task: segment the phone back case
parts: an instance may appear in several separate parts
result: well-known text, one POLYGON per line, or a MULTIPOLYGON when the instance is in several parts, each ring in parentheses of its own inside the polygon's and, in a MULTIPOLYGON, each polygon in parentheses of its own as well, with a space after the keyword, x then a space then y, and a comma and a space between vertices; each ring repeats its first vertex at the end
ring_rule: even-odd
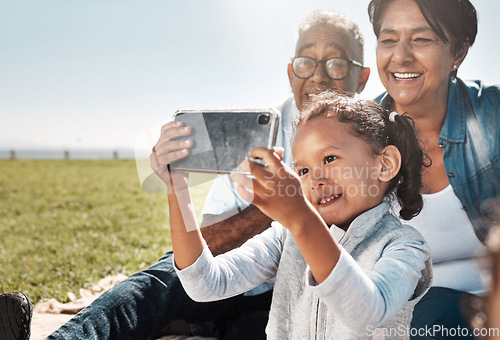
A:
POLYGON ((194 144, 188 157, 174 162, 170 165, 172 169, 194 172, 217 173, 242 172, 238 167, 238 163, 247 157, 248 152, 257 147, 274 148, 279 124, 279 113, 274 110, 243 110, 221 111, 177 111, 173 120, 184 122, 188 126, 192 127, 193 131, 189 138, 193 140, 194 144))

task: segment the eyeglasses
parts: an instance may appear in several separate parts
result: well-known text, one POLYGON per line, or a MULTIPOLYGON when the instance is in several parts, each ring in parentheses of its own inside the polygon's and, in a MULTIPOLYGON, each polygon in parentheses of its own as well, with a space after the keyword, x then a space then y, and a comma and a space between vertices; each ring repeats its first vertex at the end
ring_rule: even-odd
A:
POLYGON ((319 63, 323 63, 325 72, 332 80, 341 80, 346 77, 350 69, 351 65, 357 66, 362 68, 363 66, 360 62, 350 59, 348 60, 340 57, 336 57, 324 60, 319 60, 309 57, 303 56, 292 58, 292 69, 295 76, 302 79, 307 79, 313 75, 319 63))

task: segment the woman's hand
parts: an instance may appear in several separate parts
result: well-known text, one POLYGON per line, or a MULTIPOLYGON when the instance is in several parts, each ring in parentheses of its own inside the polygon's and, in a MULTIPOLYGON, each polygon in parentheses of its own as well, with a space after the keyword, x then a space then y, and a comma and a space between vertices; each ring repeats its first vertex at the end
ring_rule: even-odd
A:
POLYGON ((168 166, 170 163, 188 156, 189 150, 193 145, 193 141, 189 139, 177 140, 171 140, 177 137, 182 137, 189 136, 192 129, 188 126, 186 126, 181 122, 172 121, 162 126, 161 135, 150 156, 150 165, 154 172, 166 183, 170 193, 170 188, 174 187, 174 190, 184 189, 188 187, 188 174, 183 172, 171 171, 168 166))
POLYGON ((262 212, 272 219, 277 221, 287 227, 291 226, 296 214, 299 214, 309 208, 310 205, 302 193, 300 180, 297 174, 288 166, 282 161, 283 149, 280 148, 274 151, 263 148, 256 148, 249 153, 250 157, 262 159, 267 167, 261 166, 254 162, 249 161, 245 161, 239 166, 244 170, 249 171, 254 178, 251 178, 243 174, 235 173, 232 176, 233 181, 239 184, 237 191, 242 198, 258 207, 262 212))

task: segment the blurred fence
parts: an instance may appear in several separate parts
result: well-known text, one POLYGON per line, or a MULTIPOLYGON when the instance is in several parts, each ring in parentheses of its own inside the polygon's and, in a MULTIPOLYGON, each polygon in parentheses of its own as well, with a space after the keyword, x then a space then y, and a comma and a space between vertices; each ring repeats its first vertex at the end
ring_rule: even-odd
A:
POLYGON ((135 159, 133 150, 120 149, 112 150, 88 150, 74 149, 75 150, 64 149, 66 150, 58 149, 0 149, 0 159, 83 159, 135 159))

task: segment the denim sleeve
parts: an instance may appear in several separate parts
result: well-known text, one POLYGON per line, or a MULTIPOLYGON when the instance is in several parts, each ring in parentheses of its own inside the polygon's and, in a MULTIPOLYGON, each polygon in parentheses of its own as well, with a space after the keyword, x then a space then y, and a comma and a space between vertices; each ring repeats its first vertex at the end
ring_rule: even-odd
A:
POLYGON ((199 258, 190 266, 182 270, 175 268, 179 278, 188 295, 195 301, 205 302, 218 300, 238 295, 247 291, 275 276, 282 251, 284 228, 280 225, 274 225, 273 227, 247 241, 240 247, 223 254, 214 257, 206 246, 199 258))
MULTIPOLYGON (((313 291, 327 306, 328 310, 335 314, 335 316, 351 329, 356 330, 362 325, 372 325, 376 327, 395 316, 400 309, 412 298, 429 256, 429 249, 425 243, 418 240, 406 239, 402 240, 396 240, 387 246, 371 271, 366 272, 360 267, 349 253, 343 248, 338 262, 326 280, 318 285, 315 281, 308 266, 306 273, 306 281, 313 291)), ((430 285, 430 281, 425 284, 430 285)))

